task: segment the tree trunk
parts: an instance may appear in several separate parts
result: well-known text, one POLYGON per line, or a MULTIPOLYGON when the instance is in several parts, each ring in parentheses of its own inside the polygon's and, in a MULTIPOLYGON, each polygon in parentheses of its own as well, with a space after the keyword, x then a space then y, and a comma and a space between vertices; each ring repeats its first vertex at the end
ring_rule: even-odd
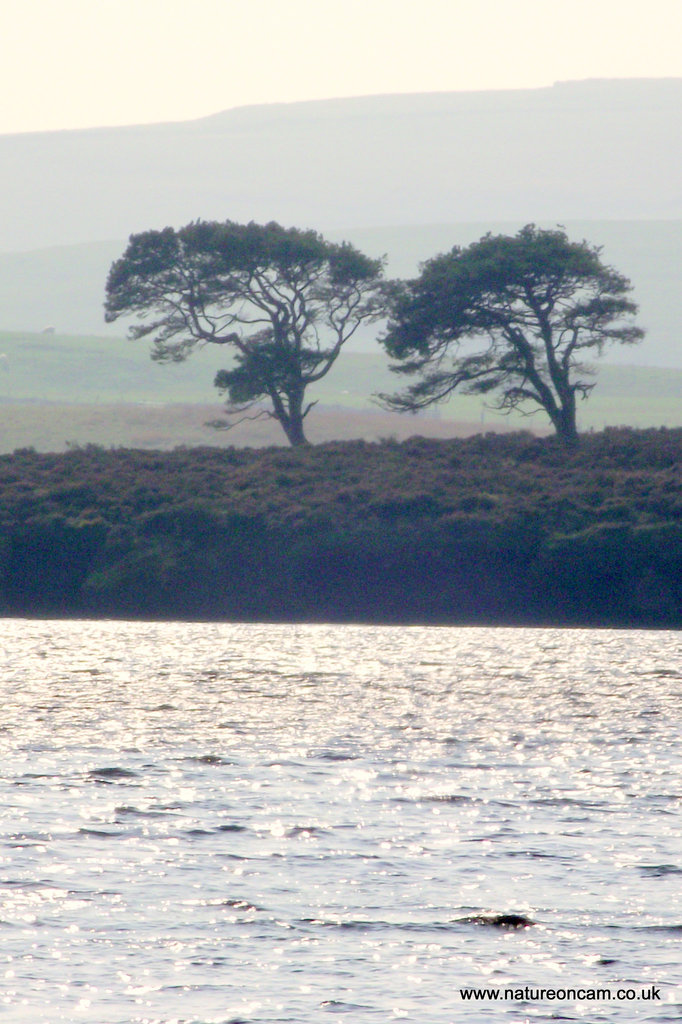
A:
POLYGON ((301 446, 309 443, 304 433, 303 426, 304 415, 303 408, 304 389, 288 392, 284 396, 274 387, 268 390, 273 406, 273 416, 280 424, 291 446, 301 446))
POLYGON ((282 416, 277 416, 292 447, 305 445, 309 443, 305 435, 303 427, 304 415, 303 410, 304 388, 291 391, 287 395, 286 408, 282 405, 282 416))
POLYGON ((563 405, 558 411, 554 424, 557 435, 565 445, 573 447, 578 444, 579 436, 577 428, 575 404, 574 402, 567 408, 563 405))
POLYGON ((300 415, 296 416, 290 415, 286 423, 283 422, 282 425, 291 446, 301 446, 309 443, 304 433, 303 426, 303 420, 300 415))

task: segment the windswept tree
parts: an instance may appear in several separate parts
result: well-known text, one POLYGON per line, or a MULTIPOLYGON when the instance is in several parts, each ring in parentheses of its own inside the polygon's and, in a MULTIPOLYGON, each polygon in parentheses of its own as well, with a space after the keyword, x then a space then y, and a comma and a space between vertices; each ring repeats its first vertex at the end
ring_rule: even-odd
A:
POLYGON ((513 236, 488 234, 466 248, 457 247, 424 263, 417 279, 394 285, 388 327, 382 341, 389 355, 398 362, 391 367, 396 372, 419 377, 402 394, 378 396, 382 404, 394 410, 414 412, 449 398, 458 387, 466 394, 492 395, 499 410, 528 413, 542 409, 549 417, 558 436, 569 445, 577 442, 576 401, 587 397, 594 386, 592 361, 611 343, 628 344, 639 342, 645 333, 631 322, 638 308, 628 296, 632 289, 628 279, 601 261, 601 247, 570 241, 563 230, 542 230, 529 224, 513 236))
POLYGON ((106 287, 105 318, 110 323, 122 316, 137 315, 140 321, 129 330, 133 339, 150 338, 153 343, 152 358, 161 361, 182 361, 198 346, 209 344, 228 346, 233 356, 232 365, 217 373, 214 384, 228 397, 227 412, 253 418, 265 416, 278 420, 292 446, 306 443, 304 420, 316 402, 306 400, 306 389, 328 374, 344 345, 361 325, 381 317, 383 261, 367 257, 348 243, 332 244, 313 231, 284 228, 275 223, 262 225, 196 221, 178 230, 171 228, 132 235, 124 255, 111 266, 106 287))

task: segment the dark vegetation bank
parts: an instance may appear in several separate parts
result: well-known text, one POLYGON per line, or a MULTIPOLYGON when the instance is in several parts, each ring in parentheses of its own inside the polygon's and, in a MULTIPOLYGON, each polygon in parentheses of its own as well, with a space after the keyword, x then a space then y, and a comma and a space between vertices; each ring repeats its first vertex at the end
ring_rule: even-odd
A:
POLYGON ((238 449, 190 448, 166 452, 86 447, 55 455, 23 450, 0 457, 0 609, 4 615, 63 615, 275 620, 520 624, 565 624, 678 627, 682 624, 682 430, 615 429, 583 436, 579 448, 569 451, 554 438, 537 438, 527 434, 481 436, 445 441, 416 438, 400 443, 338 442, 297 449, 238 449))

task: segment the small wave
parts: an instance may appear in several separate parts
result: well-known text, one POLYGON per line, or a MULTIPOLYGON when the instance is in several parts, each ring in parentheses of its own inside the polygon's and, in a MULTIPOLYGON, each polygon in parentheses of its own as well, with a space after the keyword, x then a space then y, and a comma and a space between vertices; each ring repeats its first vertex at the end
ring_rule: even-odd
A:
POLYGON ((48 884, 47 882, 40 880, 12 879, 0 880, 0 887, 5 888, 25 890, 39 890, 45 888, 48 884))
POLYGON ((666 877, 672 875, 682 875, 682 867, 670 864, 661 864, 659 865, 640 865, 638 869, 647 877, 666 877))
MULTIPOLYGON (((452 805, 473 804, 477 804, 482 802, 482 798, 463 794, 422 794, 411 796, 404 795, 392 797, 391 802, 393 803, 415 805, 428 804, 448 804, 452 805)), ((512 806, 512 803, 506 803, 491 800, 487 803, 503 806, 512 806)))
POLYGON ((464 794, 439 794, 421 797, 419 802, 432 803, 442 803, 455 804, 480 802, 480 798, 471 796, 464 794))
POLYGON ((521 850, 514 850, 504 851, 504 856, 513 858, 542 859, 555 860, 568 863, 572 860, 572 857, 558 854, 546 853, 542 851, 528 850, 523 849, 521 850))
POLYGON ((220 905, 245 912, 262 912, 263 908, 253 904, 249 901, 237 898, 227 899, 222 901, 220 905))
POLYGON ((132 806, 126 805, 122 805, 115 808, 116 815, 146 818, 153 818, 166 817, 169 812, 167 808, 159 809, 142 809, 132 806))
POLYGON ((604 812, 611 812, 615 808, 606 802, 567 797, 547 797, 530 800, 529 803, 536 806, 561 807, 566 807, 577 808, 587 810, 598 810, 604 812))
POLYGON ((326 927, 331 927, 346 931, 353 931, 366 932, 384 930, 393 927, 402 927, 399 925, 392 925, 385 921, 347 920, 349 921, 322 921, 316 922, 326 927))
POLYGON ((317 826, 294 826, 286 831, 285 835, 287 838, 306 837, 310 837, 322 834, 325 834, 326 830, 317 826))
MULTIPOLYGON (((300 926, 333 929, 363 933, 376 932, 391 932, 422 933, 446 932, 450 933, 462 924, 475 924, 492 923, 492 920, 484 921, 480 916, 444 921, 406 921, 400 922, 381 920, 367 920, 359 919, 343 920, 319 918, 302 918, 296 923, 300 926)), ((505 927, 525 927, 521 925, 515 926, 510 924, 505 927)), ((504 923, 497 926, 504 928, 504 923)))
POLYGON ((524 915, 514 914, 506 914, 486 915, 478 914, 458 919, 457 923, 464 924, 472 924, 503 929, 520 929, 530 927, 537 923, 524 915))
POLYGON ((30 780, 51 779, 60 778, 53 773, 32 773, 23 773, 13 784, 18 785, 23 784, 22 780, 30 780))
POLYGON ((645 925, 638 929, 647 932, 662 933, 678 935, 682 934, 682 923, 677 924, 665 925, 645 925))
POLYGON ((318 918, 301 918, 298 923, 303 925, 351 931, 365 932, 405 927, 398 924, 392 924, 386 921, 350 920, 341 920, 318 918))
POLYGON ((326 1012, 343 1014, 356 1011, 363 1011, 371 1008, 366 1005, 358 1004, 337 1000, 325 1000, 319 1004, 321 1009, 325 1010, 326 1012))
POLYGON ((83 827, 78 829, 76 834, 102 839, 128 837, 132 834, 139 834, 138 832, 132 833, 129 831, 97 829, 83 827))
POLYGON ((221 833, 239 833, 248 831, 247 827, 233 823, 218 825, 215 829, 211 827, 207 828, 196 826, 183 831, 182 835, 196 839, 206 838, 217 835, 221 833))
POLYGON ((348 752, 327 750, 319 753, 317 756, 322 760, 334 762, 339 762, 355 760, 357 759, 358 755, 348 752))
POLYGON ((8 836, 4 843, 7 847, 18 849, 23 848, 27 848, 48 843, 52 840, 52 835, 45 833, 35 833, 25 833, 8 836))
POLYGON ((125 780, 138 777, 137 772, 121 767, 114 766, 110 767, 104 767, 93 769, 87 773, 87 777, 95 781, 107 783, 118 780, 125 780))
POLYGON ((222 766, 220 765, 233 765, 235 762, 225 759, 220 755, 210 754, 195 756, 189 756, 183 760, 199 764, 222 766))

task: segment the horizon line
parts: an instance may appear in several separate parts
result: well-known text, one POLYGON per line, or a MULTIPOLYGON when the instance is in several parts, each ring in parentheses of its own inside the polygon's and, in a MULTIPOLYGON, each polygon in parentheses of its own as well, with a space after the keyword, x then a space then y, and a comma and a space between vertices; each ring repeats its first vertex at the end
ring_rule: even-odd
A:
POLYGON ((574 86, 595 85, 682 83, 682 76, 603 77, 591 76, 586 78, 557 80, 548 85, 501 88, 497 87, 466 89, 362 93, 295 100, 269 101, 238 104, 194 117, 173 118, 160 120, 121 122, 61 128, 23 129, 12 131, 0 132, 0 139, 20 136, 43 135, 157 128, 175 125, 192 125, 242 111, 254 111, 272 108, 297 107, 376 100, 387 100, 403 98, 472 96, 540 92, 574 86))

